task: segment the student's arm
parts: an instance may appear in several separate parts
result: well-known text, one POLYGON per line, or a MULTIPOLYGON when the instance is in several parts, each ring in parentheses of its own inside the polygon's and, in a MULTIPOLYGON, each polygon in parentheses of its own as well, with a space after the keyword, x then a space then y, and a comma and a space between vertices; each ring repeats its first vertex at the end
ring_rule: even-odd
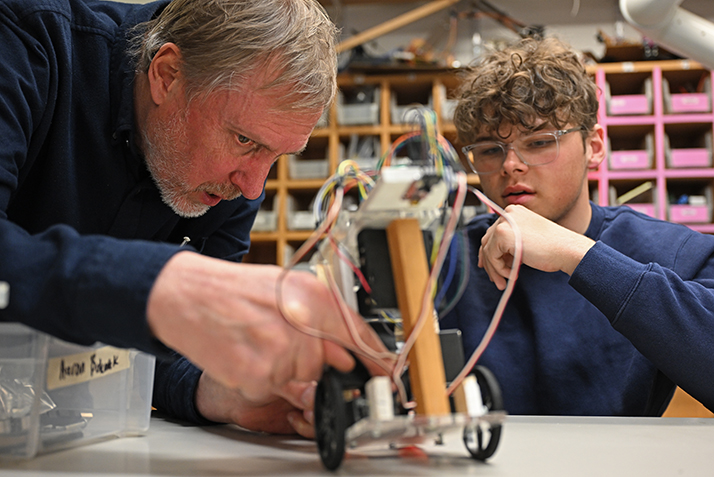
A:
POLYGON ((679 251, 672 270, 654 263, 640 263, 626 256, 600 241, 589 251, 571 277, 570 284, 605 315, 614 328, 630 340, 640 352, 656 365, 666 376, 710 409, 714 409, 714 382, 711 378, 714 373, 714 246, 712 237, 690 231, 684 240, 673 241, 671 245, 679 251))
MULTIPOLYGON (((522 207, 510 206, 506 209, 516 221, 523 235, 523 263, 537 269, 550 272, 561 271, 571 275, 570 284, 602 312, 615 329, 631 341, 636 348, 670 379, 709 408, 714 410, 714 382, 710 378, 714 373, 714 241, 711 237, 682 228, 654 228, 644 237, 632 237, 637 243, 636 247, 652 250, 647 260, 637 261, 601 242, 597 242, 559 226, 522 207), (667 266, 660 266, 658 256, 667 266), (657 252, 658 248, 669 253, 657 252)), ((505 287, 514 249, 513 231, 501 217, 485 234, 479 252, 479 263, 501 290, 505 287)))

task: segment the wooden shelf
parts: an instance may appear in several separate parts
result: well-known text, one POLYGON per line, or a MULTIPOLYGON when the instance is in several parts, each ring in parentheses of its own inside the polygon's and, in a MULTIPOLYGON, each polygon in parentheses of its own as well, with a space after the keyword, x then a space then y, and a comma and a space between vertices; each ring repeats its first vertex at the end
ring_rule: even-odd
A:
POLYGON ((691 60, 683 59, 677 60, 647 61, 637 62, 603 63, 595 65, 591 65, 586 68, 589 73, 593 74, 599 70, 607 74, 612 73, 628 73, 651 72, 657 69, 661 71, 674 71, 696 69, 700 69, 704 67, 699 63, 691 60))
MULTIPOLYGON (((391 120, 390 107, 393 91, 405 98, 420 93, 424 94, 424 104, 431 96, 433 109, 438 113, 443 105, 437 90, 442 87, 448 95, 456 85, 455 70, 433 72, 378 75, 348 74, 339 76, 338 81, 341 91, 372 86, 379 87, 379 113, 374 124, 338 125, 337 103, 333 105, 328 115, 328 126, 314 129, 308 148, 315 140, 319 146, 326 148, 329 174, 334 173, 340 160, 339 153, 341 146, 345 146, 352 136, 365 137, 374 137, 378 144, 377 156, 381 156, 397 137, 413 130, 413 126, 406 124, 393 124, 391 120)), ((245 261, 256 263, 274 263, 282 266, 287 262, 286 252, 295 248, 295 244, 306 240, 310 235, 311 231, 295 231, 288 228, 287 196, 296 194, 302 196, 316 193, 328 178, 310 179, 295 179, 290 177, 287 157, 280 157, 276 165, 275 179, 269 179, 266 184, 266 190, 272 197, 276 197, 277 211, 276 231, 267 232, 256 232, 251 235, 252 241, 260 246, 252 247, 245 261)), ((445 121, 439 116, 437 125, 451 140, 455 139, 456 131, 452 121, 445 121)), ((478 185, 478 176, 471 174, 469 178, 469 184, 478 185)))

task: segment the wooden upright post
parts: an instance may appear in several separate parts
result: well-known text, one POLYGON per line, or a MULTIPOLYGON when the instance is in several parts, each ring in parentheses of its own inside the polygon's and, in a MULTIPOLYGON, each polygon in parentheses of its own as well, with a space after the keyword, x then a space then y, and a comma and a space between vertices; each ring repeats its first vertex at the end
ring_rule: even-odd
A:
MULTIPOLYGON (((429 272, 422 232, 417 219, 398 219, 391 222, 386 231, 394 279, 395 290, 406 337, 410 335, 422 310, 422 302, 429 276, 429 272)), ((433 323, 433 304, 428 300, 427 321, 409 354, 409 373, 412 391, 417 404, 416 413, 423 415, 445 415, 451 412, 445 389, 445 374, 440 342, 433 323)))

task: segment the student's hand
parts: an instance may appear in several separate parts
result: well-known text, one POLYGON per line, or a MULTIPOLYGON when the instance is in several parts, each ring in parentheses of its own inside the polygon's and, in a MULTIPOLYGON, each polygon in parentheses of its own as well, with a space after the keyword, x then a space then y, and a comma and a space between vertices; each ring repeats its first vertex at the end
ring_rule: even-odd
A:
MULTIPOLYGON (((354 359, 344 348, 330 341, 315 338, 299 331, 290 325, 278 308, 276 289, 282 269, 275 266, 232 263, 185 251, 177 254, 169 260, 157 278, 150 294, 147 310, 148 323, 155 336, 165 344, 185 356, 226 389, 237 390, 244 400, 263 405, 280 397, 299 409, 304 409, 299 383, 310 383, 320 378, 326 364, 343 372, 353 368, 354 359)), ((283 279, 281 302, 293 319, 310 328, 338 338, 352 347, 357 347, 348 329, 331 292, 311 273, 290 271, 283 279)), ((348 317, 360 337, 372 348, 383 352, 387 351, 381 341, 355 312, 348 317)), ((382 367, 370 360, 363 360, 372 374, 388 374, 382 367)), ((393 363, 384 357, 381 366, 388 367, 393 363)))
POLYGON ((236 424, 249 430, 277 434, 299 434, 307 438, 314 438, 314 402, 316 383, 293 383, 295 393, 301 396, 301 406, 297 407, 277 396, 267 399, 263 402, 258 403, 246 399, 239 390, 227 388, 218 383, 204 372, 199 381, 195 399, 197 410, 203 417, 218 422, 236 424))
MULTIPOLYGON (((513 219, 521 232, 522 242, 522 262, 530 267, 547 272, 561 271, 571 274, 595 242, 586 236, 579 234, 557 224, 520 205, 509 205, 504 211, 513 219)), ((515 250, 515 240, 513 230, 505 218, 501 217, 487 230, 481 241, 478 266, 483 268, 499 290, 504 290, 512 267, 515 250)))

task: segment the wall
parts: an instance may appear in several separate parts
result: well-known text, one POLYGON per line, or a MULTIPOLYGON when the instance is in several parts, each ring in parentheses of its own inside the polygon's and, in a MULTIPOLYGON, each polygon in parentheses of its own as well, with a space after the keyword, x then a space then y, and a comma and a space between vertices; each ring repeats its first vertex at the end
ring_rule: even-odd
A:
MULTIPOLYGON (((639 41, 642 35, 623 21, 617 0, 594 1, 562 0, 491 0, 490 4, 494 5, 521 23, 546 26, 546 34, 555 35, 582 51, 589 51, 597 58, 602 57, 606 46, 597 39, 598 29, 613 38, 618 35, 627 40, 639 41), (581 5, 576 10, 575 5, 581 5)), ((425 2, 416 2, 376 4, 349 4, 339 8, 330 5, 329 0, 326 4, 328 11, 337 24, 342 27, 344 37, 351 36, 356 31, 362 31, 411 10, 425 2)), ((373 55, 383 55, 392 49, 407 46, 412 38, 425 38, 432 35, 445 37, 448 26, 448 8, 366 44, 366 50, 373 55)), ((482 41, 512 40, 517 38, 516 34, 490 18, 481 18, 477 20, 460 20, 458 42, 453 54, 463 65, 474 59, 473 34, 480 34, 482 41)), ((709 19, 714 18, 714 3, 709 0, 685 0, 682 5, 693 13, 709 19)), ((456 4, 455 11, 468 11, 470 3, 463 1, 456 4)))
MULTIPOLYGON (((490 4, 524 24, 546 25, 546 33, 556 35, 582 51, 589 51, 598 59, 604 54, 605 45, 597 40, 597 31, 601 30, 610 37, 615 37, 620 33, 624 39, 639 41, 641 35, 624 22, 616 0, 490 0, 490 4)), ((321 0, 330 15, 342 31, 345 38, 391 19, 424 4, 424 1, 387 1, 380 3, 363 3, 358 0, 321 0)), ((366 51, 373 56, 384 55, 393 49, 406 47, 413 38, 442 37, 442 43, 436 43, 437 47, 441 48, 448 32, 448 8, 365 44, 366 51)), ((490 18, 482 18, 477 20, 460 20, 458 27, 458 41, 452 53, 461 64, 467 64, 475 58, 473 39, 475 34, 479 34, 483 42, 517 39, 517 35, 490 18)), ((710 0, 683 0, 682 7, 702 17, 714 20, 714 3, 710 0)), ((463 0, 453 7, 460 12, 470 9, 470 2, 463 0)), ((129 3, 147 3, 148 0, 120 0, 129 3)))

